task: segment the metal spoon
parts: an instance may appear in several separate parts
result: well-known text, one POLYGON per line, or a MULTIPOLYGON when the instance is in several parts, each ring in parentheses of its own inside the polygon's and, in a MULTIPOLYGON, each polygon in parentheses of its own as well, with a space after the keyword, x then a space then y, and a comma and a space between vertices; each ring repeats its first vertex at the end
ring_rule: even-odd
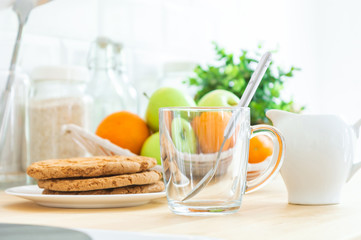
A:
MULTIPOLYGON (((214 176, 218 168, 220 161, 220 157, 225 143, 227 139, 231 137, 235 130, 235 126, 238 121, 239 116, 241 111, 236 111, 238 112, 233 113, 230 120, 227 125, 224 132, 224 139, 218 152, 215 165, 198 183, 191 191, 187 196, 182 199, 182 201, 186 201, 193 197, 201 191, 211 180, 214 176)), ((254 95, 256 90, 258 87, 270 63, 271 59, 271 52, 266 52, 262 57, 257 66, 238 104, 237 107, 247 107, 254 95)))
POLYGON ((13 7, 14 12, 17 14, 18 20, 18 29, 16 41, 14 47, 10 65, 8 78, 6 83, 5 88, 1 94, 0 103, 0 145, 3 145, 5 140, 5 134, 8 122, 11 106, 10 100, 10 95, 12 87, 14 83, 16 66, 17 62, 20 45, 22 37, 23 28, 27 21, 30 13, 32 9, 38 6, 42 5, 51 1, 52 0, 15 0, 13 7))

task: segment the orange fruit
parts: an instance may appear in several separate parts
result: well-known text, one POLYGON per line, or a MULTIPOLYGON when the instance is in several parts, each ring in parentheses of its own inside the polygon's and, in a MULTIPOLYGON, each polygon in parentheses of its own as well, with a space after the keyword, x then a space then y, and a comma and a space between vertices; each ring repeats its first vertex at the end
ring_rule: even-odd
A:
MULTIPOLYGON (((203 153, 211 153, 218 152, 224 139, 223 135, 226 127, 231 117, 231 112, 204 112, 199 116, 195 117, 192 122, 192 126, 196 134, 200 148, 203 153)), ((233 137, 230 137, 225 143, 223 150, 224 151, 228 149, 233 146, 233 137)))
POLYGON ((273 143, 270 137, 268 137, 264 135, 256 135, 255 137, 251 138, 250 143, 249 155, 249 159, 248 162, 251 163, 259 163, 264 161, 268 157, 272 155, 273 153, 273 143))
POLYGON ((108 140, 113 143, 121 147, 129 150, 134 153, 139 155, 143 144, 150 134, 150 132, 144 120, 135 114, 124 111, 120 111, 112 114, 106 117, 99 125, 96 131, 96 135, 108 140))

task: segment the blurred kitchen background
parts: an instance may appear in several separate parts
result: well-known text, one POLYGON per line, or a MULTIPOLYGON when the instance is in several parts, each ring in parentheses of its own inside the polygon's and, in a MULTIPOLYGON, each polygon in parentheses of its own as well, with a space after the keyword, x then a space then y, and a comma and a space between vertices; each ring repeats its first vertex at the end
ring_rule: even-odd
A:
MULTIPOLYGON (((87 66, 87 55, 92 41, 98 36, 106 36, 123 45, 125 63, 129 78, 140 94, 144 92, 149 95, 161 85, 167 85, 167 75, 174 73, 181 78, 192 75, 192 70, 195 64, 213 63, 215 56, 211 42, 215 41, 229 52, 239 53, 240 49, 255 50, 260 42, 266 50, 279 50, 273 57, 277 64, 287 68, 293 65, 302 69, 291 79, 286 82, 285 97, 293 96, 296 103, 307 106, 305 113, 333 113, 342 115, 348 122, 355 122, 361 115, 361 78, 359 73, 361 32, 360 1, 352 0, 339 1, 319 0, 295 1, 277 0, 273 1, 261 0, 247 1, 241 0, 55 0, 50 3, 33 10, 24 31, 24 39, 21 49, 19 63, 23 71, 29 74, 34 67, 42 65, 74 65, 87 66)), ((17 18, 13 11, 9 8, 0 11, 0 69, 4 70, 8 69, 17 28, 17 18)), ((141 94, 141 113, 144 114, 147 99, 141 94)), ((179 81, 177 86, 187 89, 179 81)))

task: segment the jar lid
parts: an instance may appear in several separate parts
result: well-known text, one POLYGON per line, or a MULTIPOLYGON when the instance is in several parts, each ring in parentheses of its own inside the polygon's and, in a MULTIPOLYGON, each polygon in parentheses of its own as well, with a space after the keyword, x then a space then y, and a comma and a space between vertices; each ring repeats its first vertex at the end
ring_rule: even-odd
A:
POLYGON ((89 74, 87 68, 78 66, 42 66, 34 68, 31 74, 31 78, 35 81, 54 80, 81 81, 81 82, 85 81, 89 78, 89 74))

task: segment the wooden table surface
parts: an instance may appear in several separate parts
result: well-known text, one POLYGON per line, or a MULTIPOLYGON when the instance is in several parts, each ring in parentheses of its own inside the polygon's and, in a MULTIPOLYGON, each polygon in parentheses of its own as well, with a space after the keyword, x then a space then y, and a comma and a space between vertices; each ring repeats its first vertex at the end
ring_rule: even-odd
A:
POLYGON ((149 204, 137 207, 106 209, 66 209, 42 207, 37 205, 33 202, 13 196, 9 196, 0 191, 0 223, 12 223, 33 224, 77 228, 90 228, 153 233, 209 236, 222 239, 361 239, 361 172, 358 172, 351 181, 344 186, 341 205, 309 206, 291 205, 287 203, 287 192, 281 177, 279 176, 262 190, 244 196, 243 203, 239 212, 231 215, 211 217, 195 217, 179 216, 171 213, 167 206, 165 198, 156 200, 149 204))

